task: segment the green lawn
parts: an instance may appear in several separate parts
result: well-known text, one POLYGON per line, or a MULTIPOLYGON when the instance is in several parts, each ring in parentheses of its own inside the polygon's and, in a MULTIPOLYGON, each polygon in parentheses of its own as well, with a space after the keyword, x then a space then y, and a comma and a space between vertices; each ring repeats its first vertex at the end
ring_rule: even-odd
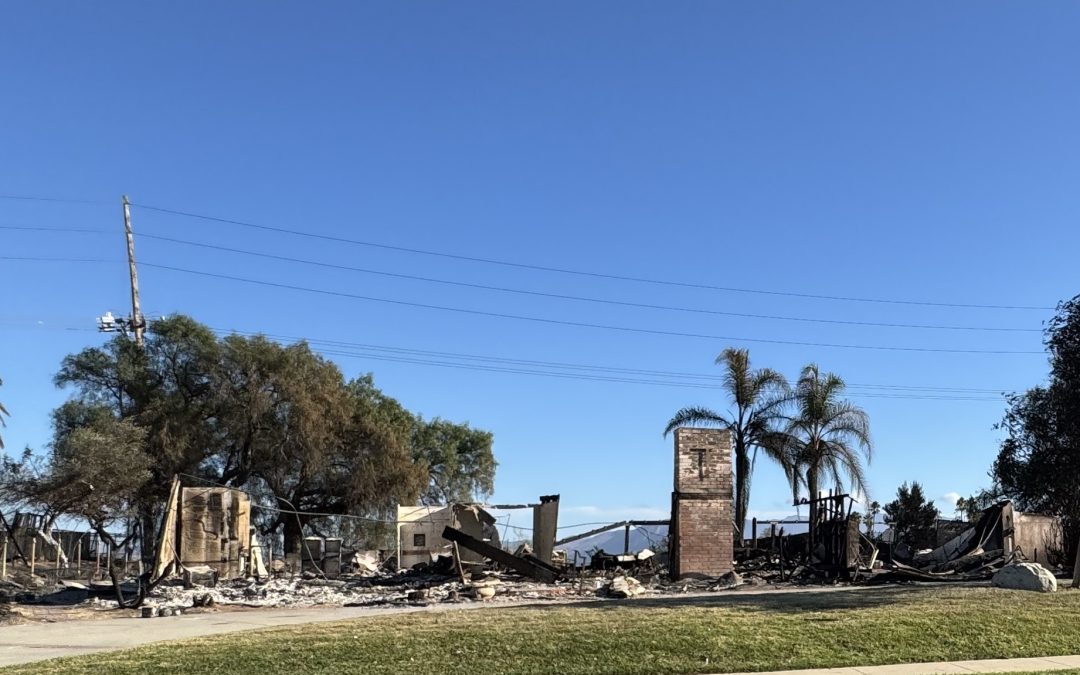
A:
POLYGON ((7 671, 14 673, 139 673, 147 672, 340 673, 407 673, 411 675, 459 673, 696 673, 1069 654, 1080 651, 1080 591, 1040 594, 982 588, 883 588, 853 591, 779 594, 751 597, 720 593, 703 598, 640 598, 628 601, 401 615, 222 636, 35 664, 7 671))

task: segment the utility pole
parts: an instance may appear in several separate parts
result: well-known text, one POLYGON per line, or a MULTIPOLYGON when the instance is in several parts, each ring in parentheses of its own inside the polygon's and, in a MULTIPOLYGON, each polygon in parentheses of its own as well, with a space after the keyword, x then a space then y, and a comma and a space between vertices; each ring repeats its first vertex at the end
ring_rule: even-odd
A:
POLYGON ((122 198, 123 212, 130 280, 132 309, 131 324, 136 346, 142 348, 144 343, 143 338, 145 322, 141 312, 139 294, 137 273, 134 250, 134 242, 130 212, 130 203, 128 198, 125 194, 122 198))

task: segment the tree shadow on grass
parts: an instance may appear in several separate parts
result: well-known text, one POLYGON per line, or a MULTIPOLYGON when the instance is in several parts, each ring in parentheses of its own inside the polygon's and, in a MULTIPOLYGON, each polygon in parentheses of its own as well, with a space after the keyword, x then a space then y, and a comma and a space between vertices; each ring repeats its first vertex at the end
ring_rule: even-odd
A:
POLYGON ((805 613, 874 608, 904 604, 915 600, 928 589, 906 586, 885 587, 851 587, 840 589, 802 590, 793 592, 776 590, 759 592, 722 591, 706 594, 670 595, 652 595, 623 600, 590 600, 552 604, 546 603, 526 606, 549 610, 558 610, 568 608, 584 608, 609 611, 631 608, 646 609, 711 608, 784 613, 805 613))

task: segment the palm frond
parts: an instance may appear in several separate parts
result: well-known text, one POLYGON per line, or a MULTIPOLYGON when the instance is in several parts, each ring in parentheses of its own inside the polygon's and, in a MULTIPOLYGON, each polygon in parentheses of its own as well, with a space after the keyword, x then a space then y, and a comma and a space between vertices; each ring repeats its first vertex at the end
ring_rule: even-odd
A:
POLYGON ((701 407, 688 407, 679 410, 669 421, 663 433, 665 437, 677 428, 692 425, 701 425, 728 428, 732 427, 732 422, 725 416, 707 408, 701 407))

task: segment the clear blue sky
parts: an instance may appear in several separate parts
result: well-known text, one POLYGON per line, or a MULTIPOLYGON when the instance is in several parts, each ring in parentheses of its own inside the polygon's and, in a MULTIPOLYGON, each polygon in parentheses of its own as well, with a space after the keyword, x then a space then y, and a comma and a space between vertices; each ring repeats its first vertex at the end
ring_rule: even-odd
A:
MULTIPOLYGON (((150 205, 353 239, 524 263, 703 284, 823 295, 1047 307, 1078 292, 1080 185, 1080 8, 1074 3, 618 3, 112 3, 24 4, 5 8, 0 26, 0 194, 89 199, 92 204, 0 200, 0 225, 108 229, 109 235, 0 230, 0 255, 106 258, 115 264, 0 261, 0 398, 13 413, 4 436, 10 451, 48 443, 48 411, 66 396, 49 383, 63 355, 104 339, 92 331, 97 314, 128 311, 119 196, 150 205)), ((568 321, 737 338, 707 339, 549 324, 306 293, 142 267, 140 279, 148 313, 186 312, 213 326, 403 348, 609 367, 716 374, 711 360, 727 345, 748 346, 755 362, 793 376, 811 360, 857 384, 991 390, 1023 389, 1044 379, 1044 355, 933 353, 769 344, 744 339, 971 350, 1040 351, 1040 333, 886 328, 678 312, 512 294, 254 258, 142 237, 136 243, 141 261, 380 298, 568 321)), ((496 499, 514 501, 562 493, 565 522, 663 515, 671 503, 671 443, 660 434, 670 414, 685 404, 727 405, 722 395, 706 389, 543 377, 333 355, 348 377, 372 370, 379 385, 413 409, 494 430, 499 467, 496 499)), ((135 208, 135 231, 347 266, 543 292, 728 312, 849 321, 1039 329, 1052 312, 849 302, 643 284, 496 266, 258 231, 135 208)), ((932 497, 978 489, 997 450, 1002 402, 962 400, 936 389, 915 392, 949 399, 858 397, 871 416, 877 451, 869 473, 874 498, 888 499, 902 480, 921 480, 932 497)), ((762 465, 754 479, 753 511, 772 515, 792 512, 779 471, 762 465)))

